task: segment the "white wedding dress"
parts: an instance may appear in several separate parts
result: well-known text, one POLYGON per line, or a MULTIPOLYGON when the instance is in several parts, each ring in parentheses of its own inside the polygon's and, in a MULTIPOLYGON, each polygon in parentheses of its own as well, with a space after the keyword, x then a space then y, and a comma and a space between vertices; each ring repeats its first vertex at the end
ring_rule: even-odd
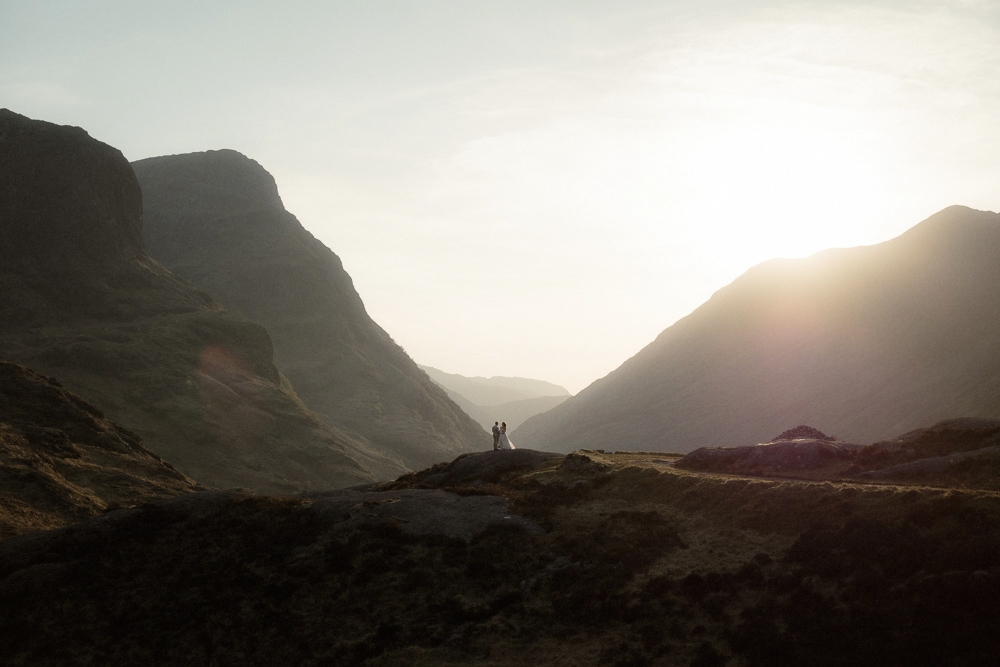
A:
POLYGON ((500 450, 514 450, 515 448, 505 432, 502 432, 500 436, 500 450))

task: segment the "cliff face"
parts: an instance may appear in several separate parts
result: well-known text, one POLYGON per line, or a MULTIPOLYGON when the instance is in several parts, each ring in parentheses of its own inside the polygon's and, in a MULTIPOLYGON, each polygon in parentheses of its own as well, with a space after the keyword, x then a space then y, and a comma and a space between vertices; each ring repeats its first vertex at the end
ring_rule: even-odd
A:
POLYGON ((32 120, 2 109, 0 123, 0 356, 58 378, 71 390, 93 402, 118 423, 139 434, 148 447, 200 483, 218 487, 240 486, 275 492, 347 486, 400 472, 403 464, 375 453, 357 438, 322 423, 305 409, 274 364, 270 337, 261 326, 231 316, 208 297, 148 256, 141 240, 142 195, 132 169, 119 151, 89 137, 83 130, 32 120))
POLYGON ((119 152, 93 140, 80 128, 35 122, 3 109, 0 113, 0 137, 4 150, 0 157, 0 174, 3 178, 4 196, 0 201, 0 218, 6 222, 0 229, 0 259, 6 267, 15 265, 38 271, 101 270, 120 267, 123 261, 138 260, 144 256, 140 231, 141 197, 134 176, 119 152))
POLYGON ((705 446, 728 446, 764 442, 791 423, 809 423, 843 440, 865 443, 888 438, 897 433, 951 417, 1000 417, 1000 215, 954 206, 935 215, 896 239, 874 246, 826 251, 803 260, 776 260, 755 266, 616 370, 550 412, 531 419, 512 435, 519 445, 565 451, 580 448, 641 449, 688 451, 705 446))
POLYGON ((8 317, 2 327, 60 324, 68 317, 126 319, 168 312, 179 313, 218 309, 207 296, 192 289, 149 258, 141 241, 141 192, 128 164, 119 151, 90 138, 84 130, 32 120, 5 109, 0 111, 0 281, 0 306, 8 317))
POLYGON ((236 152, 225 150, 145 159, 132 164, 144 195, 144 238, 151 254, 173 271, 206 292, 232 312, 265 326, 273 337, 276 363, 308 407, 337 425, 363 435, 376 449, 398 457, 412 468, 423 467, 475 449, 489 448, 489 436, 451 401, 440 387, 431 382, 389 335, 370 318, 339 258, 301 226, 297 219, 284 209, 272 177, 257 163, 236 152))

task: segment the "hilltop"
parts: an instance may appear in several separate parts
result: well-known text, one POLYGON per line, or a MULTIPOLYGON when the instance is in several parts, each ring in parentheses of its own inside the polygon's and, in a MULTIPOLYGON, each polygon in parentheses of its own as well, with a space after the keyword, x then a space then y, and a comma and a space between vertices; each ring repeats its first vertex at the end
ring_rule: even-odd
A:
POLYGON ((865 446, 838 441, 811 428, 801 426, 768 442, 749 446, 722 448, 699 448, 677 461, 677 467, 692 470, 745 475, 834 481, 855 480, 877 480, 902 483, 920 483, 946 487, 1000 490, 1000 419, 957 418, 948 420, 865 446))

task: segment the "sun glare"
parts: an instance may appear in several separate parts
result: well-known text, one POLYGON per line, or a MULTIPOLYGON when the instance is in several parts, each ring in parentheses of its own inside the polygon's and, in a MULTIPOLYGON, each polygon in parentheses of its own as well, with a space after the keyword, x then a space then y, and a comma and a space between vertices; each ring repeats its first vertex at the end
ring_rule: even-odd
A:
POLYGON ((691 141, 688 206, 702 211, 703 222, 698 229, 704 240, 725 251, 725 259, 745 267, 775 256, 803 256, 828 246, 835 237, 831 232, 869 217, 880 177, 877 161, 849 123, 821 112, 790 114, 780 117, 764 112, 723 125, 713 125, 709 132, 691 141))

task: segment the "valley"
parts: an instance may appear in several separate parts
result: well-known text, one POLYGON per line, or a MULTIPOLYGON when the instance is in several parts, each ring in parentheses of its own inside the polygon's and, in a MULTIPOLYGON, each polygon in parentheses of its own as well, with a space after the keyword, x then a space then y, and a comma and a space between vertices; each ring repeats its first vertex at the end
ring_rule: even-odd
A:
POLYGON ((79 128, 55 125, 0 109, 0 645, 3 665, 557 665, 704 667, 983 665, 995 663, 1000 616, 1000 291, 998 214, 957 207, 947 208, 891 242, 759 264, 609 374, 574 396, 557 384, 515 377, 467 377, 417 365, 369 315, 339 257, 285 210, 274 179, 260 164, 231 149, 135 161, 79 128), (517 450, 489 451, 488 425, 508 421, 517 450))

